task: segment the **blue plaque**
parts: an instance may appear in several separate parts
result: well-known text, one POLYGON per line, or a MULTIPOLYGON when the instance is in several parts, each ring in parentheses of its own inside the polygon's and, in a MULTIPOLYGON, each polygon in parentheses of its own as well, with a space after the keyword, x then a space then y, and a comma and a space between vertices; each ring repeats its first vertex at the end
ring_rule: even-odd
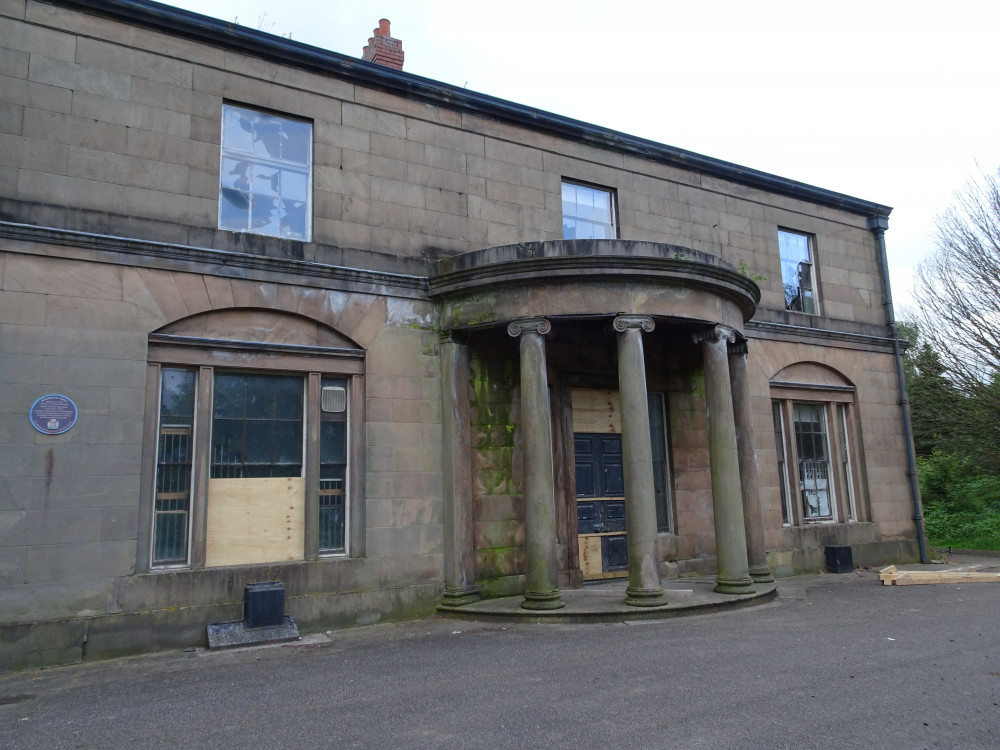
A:
POLYGON ((50 394, 38 398, 32 405, 29 412, 29 418, 34 428, 43 434, 54 435, 64 433, 73 427, 78 417, 78 409, 74 402, 66 396, 55 394, 50 394))

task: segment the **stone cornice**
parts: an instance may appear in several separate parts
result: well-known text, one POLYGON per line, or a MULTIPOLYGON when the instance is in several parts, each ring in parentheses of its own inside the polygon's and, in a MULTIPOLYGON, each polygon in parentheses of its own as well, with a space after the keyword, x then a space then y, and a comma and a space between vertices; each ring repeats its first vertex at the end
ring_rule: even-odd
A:
POLYGON ((793 341, 802 338, 820 340, 826 342, 840 342, 862 348, 870 348, 874 347, 892 349, 893 345, 893 338, 843 330, 821 329, 805 326, 769 322, 749 321, 745 326, 747 338, 793 341))
POLYGON ((167 334, 151 333, 148 338, 151 344, 178 347, 197 347, 216 350, 226 349, 240 351, 252 351, 310 356, 352 358, 364 357, 364 349, 326 347, 306 345, 280 344, 265 342, 253 342, 167 334))
POLYGON ((283 281, 290 283, 322 284, 323 288, 370 294, 385 294, 413 298, 426 298, 427 281, 424 277, 361 269, 237 252, 135 239, 0 221, 0 238, 50 245, 78 248, 98 252, 97 261, 149 266, 148 258, 157 258, 157 266, 176 270, 215 274, 221 276, 259 280, 266 275, 268 281, 283 281))
POLYGON ((731 299, 739 305, 746 320, 752 316, 760 299, 760 290, 754 282, 717 257, 687 248, 659 243, 618 240, 553 240, 496 247, 462 254, 438 261, 438 274, 429 280, 430 297, 449 297, 502 286, 520 286, 557 283, 602 283, 610 281, 648 282, 661 285, 700 288, 731 299))

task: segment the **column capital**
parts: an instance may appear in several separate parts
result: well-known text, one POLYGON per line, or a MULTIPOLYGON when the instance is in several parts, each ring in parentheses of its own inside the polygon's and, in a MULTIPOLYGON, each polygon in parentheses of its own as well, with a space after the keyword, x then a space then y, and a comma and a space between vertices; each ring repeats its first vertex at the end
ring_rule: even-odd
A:
POLYGON ((531 332, 545 335, 551 331, 551 324, 548 319, 541 317, 528 318, 518 319, 510 322, 507 328, 508 334, 512 337, 517 338, 524 332, 531 332))
POLYGON ((712 344, 724 341, 730 344, 736 343, 737 334, 734 328, 723 324, 719 324, 709 328, 697 331, 693 335, 693 340, 697 343, 707 342, 712 344))
POLYGON ((647 316, 625 314, 616 316, 613 321, 613 327, 617 332, 622 333, 629 329, 634 329, 638 328, 647 333, 652 332, 655 326, 653 319, 647 316))
POLYGON ((729 355, 746 357, 748 354, 748 340, 749 339, 735 331, 735 341, 728 344, 728 351, 729 355))

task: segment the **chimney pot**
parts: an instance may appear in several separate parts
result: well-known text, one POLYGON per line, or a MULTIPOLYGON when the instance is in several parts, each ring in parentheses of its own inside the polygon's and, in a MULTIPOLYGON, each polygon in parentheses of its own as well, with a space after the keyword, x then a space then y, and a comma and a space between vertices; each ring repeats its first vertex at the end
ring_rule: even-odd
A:
POLYGON ((404 55, 401 41, 390 36, 390 21, 386 19, 380 19, 378 27, 373 30, 373 37, 369 38, 367 46, 363 48, 362 55, 363 60, 402 71, 404 55))

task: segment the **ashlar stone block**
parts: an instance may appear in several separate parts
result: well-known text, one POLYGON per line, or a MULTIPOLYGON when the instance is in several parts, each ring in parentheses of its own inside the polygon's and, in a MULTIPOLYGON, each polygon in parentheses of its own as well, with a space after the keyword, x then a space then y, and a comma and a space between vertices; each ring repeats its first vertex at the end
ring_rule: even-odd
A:
MULTIPOLYGON (((0 135, 0 163, 14 167, 58 174, 66 174, 69 150, 67 146, 43 141, 28 137, 4 133, 0 135)), ((18 119, 23 113, 23 108, 15 108, 18 119)))
POLYGON ((190 62, 125 47, 119 44, 82 36, 77 38, 76 62, 81 65, 145 79, 155 82, 176 86, 191 87, 193 66, 190 62))
POLYGON ((33 58, 39 55, 39 51, 44 50, 46 59, 58 62, 71 63, 75 60, 77 39, 74 35, 32 24, 8 21, 0 25, 0 47, 31 53, 33 58))
POLYGON ((347 127, 353 128, 358 130, 381 134, 398 138, 407 138, 406 120, 403 116, 382 110, 347 102, 342 104, 342 124, 347 127))
POLYGON ((173 111, 185 113, 202 118, 207 118, 215 121, 218 129, 218 121, 221 111, 220 98, 206 93, 193 91, 189 82, 187 86, 179 84, 164 83, 142 78, 134 78, 132 84, 132 101, 141 104, 161 107, 173 111))

